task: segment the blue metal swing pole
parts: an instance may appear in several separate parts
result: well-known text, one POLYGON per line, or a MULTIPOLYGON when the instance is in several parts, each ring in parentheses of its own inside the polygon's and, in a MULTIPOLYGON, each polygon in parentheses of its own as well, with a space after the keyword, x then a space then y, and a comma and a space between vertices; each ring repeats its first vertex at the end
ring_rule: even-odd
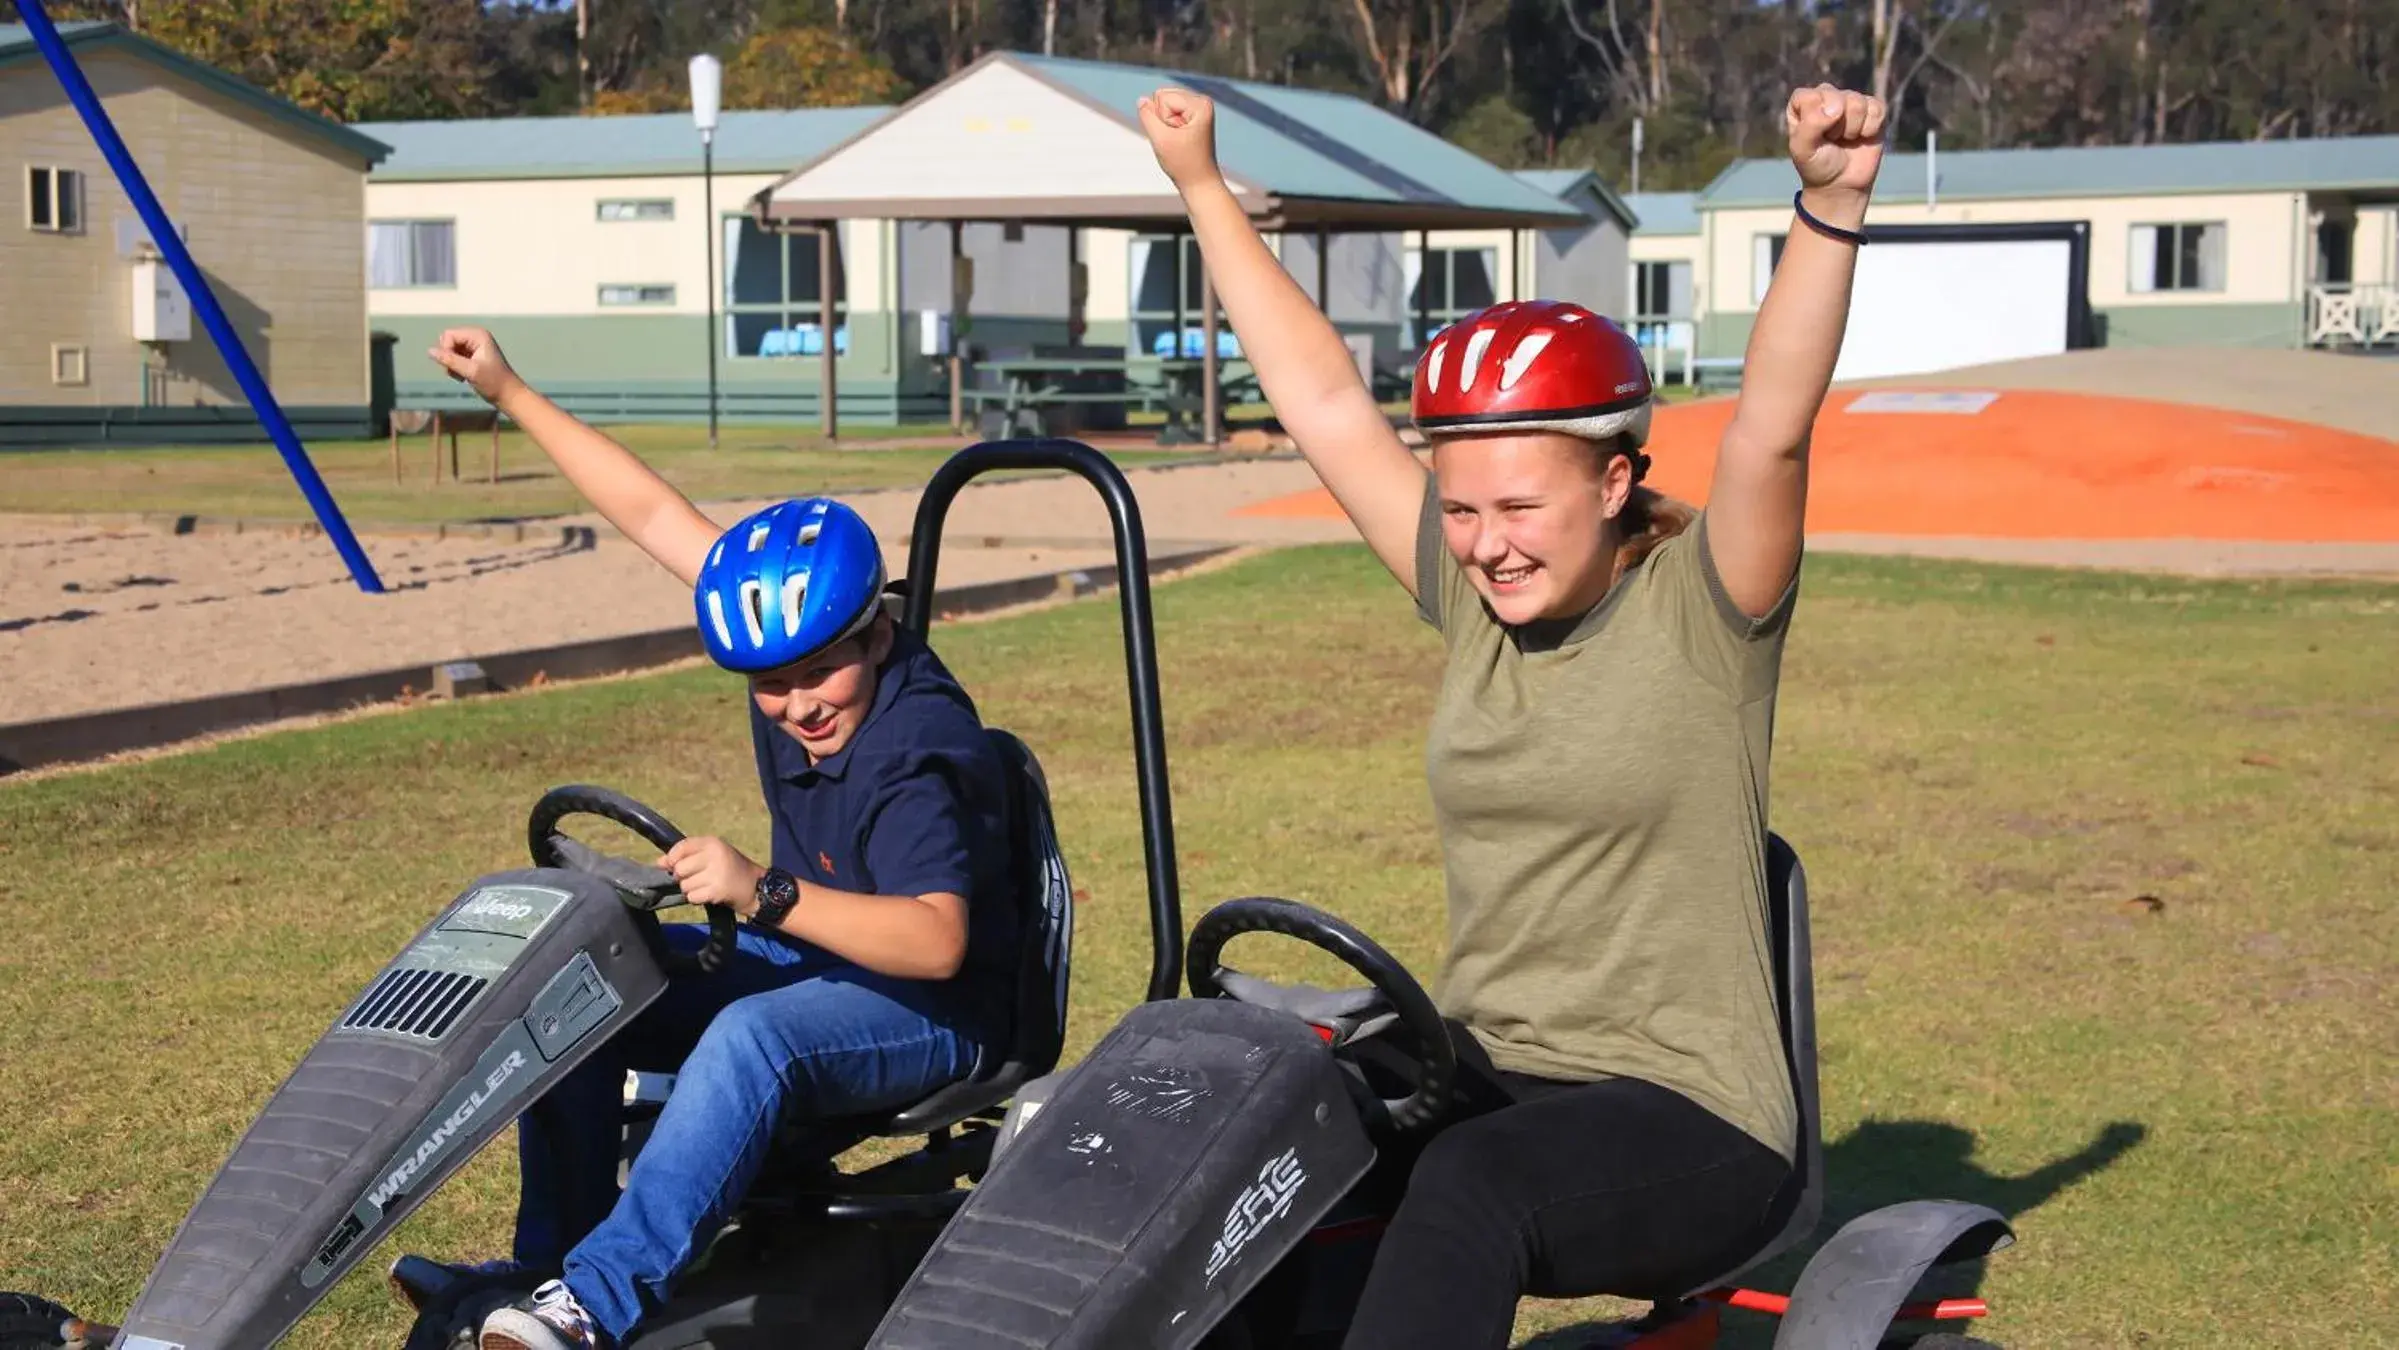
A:
POLYGON ((148 185, 88 81, 59 36, 41 0, 18 0, 18 10, 39 47, 190 299, 192 305, 361 591, 382 594, 384 587, 308 457, 283 412, 228 321, 206 281, 148 185))

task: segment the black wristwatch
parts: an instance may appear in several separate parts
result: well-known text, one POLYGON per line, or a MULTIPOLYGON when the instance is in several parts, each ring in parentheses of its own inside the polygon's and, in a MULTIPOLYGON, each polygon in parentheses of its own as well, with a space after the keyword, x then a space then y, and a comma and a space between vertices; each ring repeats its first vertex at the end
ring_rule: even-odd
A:
POLYGON ((781 869, 771 867, 763 873, 756 886, 756 908, 751 918, 752 922, 770 929, 778 929, 799 898, 798 884, 793 875, 781 869))

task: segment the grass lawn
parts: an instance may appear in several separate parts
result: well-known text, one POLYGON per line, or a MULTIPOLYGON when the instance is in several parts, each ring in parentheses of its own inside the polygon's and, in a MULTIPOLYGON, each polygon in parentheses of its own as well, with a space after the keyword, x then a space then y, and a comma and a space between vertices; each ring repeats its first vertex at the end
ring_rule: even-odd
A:
MULTIPOLYGON (((261 519, 311 520, 309 507, 271 444, 33 451, 0 453, 0 513, 159 512, 261 519)), ((946 424, 850 427, 835 448, 811 426, 721 426, 718 449, 708 449, 703 425, 633 424, 605 428, 692 498, 703 501, 912 486, 923 483, 963 440, 952 439, 946 424)), ((502 431, 498 483, 487 484, 489 433, 459 434, 460 482, 447 476, 437 488, 431 481, 433 445, 426 434, 401 438, 403 483, 392 480, 388 440, 308 443, 307 454, 353 526, 520 519, 582 513, 588 507, 522 432, 502 431)), ((1198 447, 1110 449, 1109 457, 1128 468, 1209 453, 1198 447)), ((1272 417, 1266 404, 1229 405, 1223 414, 1228 428, 1261 425, 1272 417)), ((1135 433, 1147 434, 1163 421, 1163 413, 1134 411, 1127 418, 1135 433)), ((1681 385, 1660 390, 1662 402, 1689 396, 1681 385)), ((1404 420, 1407 404, 1384 404, 1385 411, 1404 420)))
MULTIPOLYGON (((272 445, 22 452, 0 455, 0 513, 158 512, 300 520, 312 517, 307 504, 272 445)), ((719 448, 708 449, 704 425, 624 425, 605 428, 697 501, 920 485, 962 441, 948 440, 947 426, 856 427, 833 449, 811 428, 732 426, 720 427, 719 448), (877 445, 941 437, 943 444, 877 445)), ((461 433, 458 458, 464 481, 431 482, 432 442, 426 435, 401 438, 405 483, 392 482, 388 441, 311 443, 307 453, 353 525, 536 518, 589 509, 522 432, 502 432, 499 482, 486 485, 489 433, 461 433)), ((1189 456, 1205 450, 1111 451, 1111 457, 1127 467, 1189 456)))
MULTIPOLYGON (((1779 710, 1774 824, 1799 847, 1813 884, 1832 1225, 1869 1206, 1916 1195, 1979 1199, 2015 1216, 2021 1244, 1962 1276, 1996 1305, 1991 1337, 2011 1346, 2363 1345, 2399 1326, 2399 930, 2389 910, 2399 877, 2399 587, 2185 582, 1821 556, 1810 561, 1779 710)), ((0 1287, 40 1290, 100 1317, 120 1314, 181 1214, 290 1064, 426 916, 475 875, 521 864, 524 810, 550 784, 606 782, 653 802, 686 829, 762 842, 737 683, 693 670, 355 720, 102 771, 0 783, 0 899, 15 935, 0 957, 0 1287)), ((1289 894, 1350 916, 1429 978, 1443 929, 1438 858, 1420 766, 1437 643, 1360 548, 1293 550, 1165 586, 1156 594, 1187 920, 1229 894, 1289 894)), ((938 634, 990 718, 1023 734, 1046 759, 1082 905, 1070 1053, 1080 1053, 1140 990, 1148 956, 1114 603, 1092 602, 938 634)), ((485 1153, 302 1325, 294 1345, 392 1345, 401 1326, 378 1273, 398 1247, 452 1256, 504 1252, 514 1149, 485 1153)), ((1564 1347, 1591 1305, 1527 1303, 1522 1337, 1564 1347)), ((1248 937, 1233 959, 1260 972, 1330 974, 1287 944, 1248 937)), ((1734 1313, 1739 1345, 1763 1347, 1770 1324, 1734 1313)))

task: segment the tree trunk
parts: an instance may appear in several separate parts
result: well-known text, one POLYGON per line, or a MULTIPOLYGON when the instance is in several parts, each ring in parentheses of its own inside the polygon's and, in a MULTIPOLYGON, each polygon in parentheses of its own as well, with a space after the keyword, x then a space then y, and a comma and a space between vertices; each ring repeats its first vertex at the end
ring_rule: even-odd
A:
POLYGON ((1892 96, 1892 74, 1899 31, 1904 15, 1896 16, 1891 11, 1891 0, 1874 0, 1872 12, 1872 38, 1873 58, 1872 95, 1887 102, 1892 96))
POLYGON ((1352 9, 1357 21, 1375 84, 1388 106, 1400 106, 1405 86, 1404 75, 1395 75, 1395 63, 1386 57, 1368 0, 1352 0, 1352 9))
POLYGON ((578 84, 578 111, 588 111, 590 99, 590 78, 587 45, 589 33, 589 0, 576 0, 576 53, 578 84))
POLYGON ((1241 20, 1243 32, 1243 55, 1245 78, 1254 81, 1258 79, 1257 52, 1255 37, 1256 5, 1254 0, 1249 0, 1244 9, 1241 20))
POLYGON ((847 30, 847 14, 849 6, 848 0, 835 0, 835 31, 846 34, 847 30))
POLYGON ((1655 109, 1662 104, 1666 96, 1666 69, 1662 41, 1662 24, 1663 0, 1652 0, 1646 35, 1646 51, 1648 70, 1648 108, 1655 109))
POLYGON ((1057 0, 1044 0, 1042 50, 1045 56, 1055 55, 1055 37, 1057 18, 1057 0))

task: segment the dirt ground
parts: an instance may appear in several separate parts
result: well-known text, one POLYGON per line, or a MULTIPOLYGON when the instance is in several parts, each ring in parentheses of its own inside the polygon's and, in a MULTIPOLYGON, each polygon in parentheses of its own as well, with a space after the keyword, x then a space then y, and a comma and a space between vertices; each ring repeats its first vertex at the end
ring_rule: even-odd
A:
MULTIPOLYGON (((360 594, 323 538, 292 531, 180 535, 15 516, 0 524, 0 725, 156 703, 664 628, 690 620, 688 593, 595 518, 589 531, 527 543, 369 535, 361 540, 391 591, 380 598, 360 594)), ((2267 481, 2288 434, 2248 436, 2235 448, 2189 440, 2202 417, 2154 445, 2152 473, 2234 503, 2215 529, 2184 532, 2143 527, 2025 530, 1983 511, 1970 529, 1890 528, 1870 512, 1824 520, 1811 547, 2199 573, 2399 575, 2399 529, 2323 533, 2302 510, 2250 508, 2322 501, 2354 508, 2365 486, 2399 484, 2399 420, 2399 363, 2289 351, 2094 351, 1893 383, 1924 387, 2062 391, 2210 407, 2323 427, 2348 458, 2339 484, 2267 481), (2191 477, 2221 460, 2235 472, 2191 477)), ((1339 515, 1289 506, 1317 486, 1303 462, 1276 457, 1129 472, 1153 554, 1186 542, 1282 544, 1355 538, 1339 515)), ((957 499, 946 525, 940 583, 948 586, 1110 563, 1108 519, 1097 495, 1079 480, 1050 478, 972 486, 957 499)), ((851 498, 883 537, 894 575, 903 573, 916 493, 870 492, 851 498)), ((2056 442, 2066 449, 2013 491, 2041 496, 2116 434, 2104 421, 2056 442)), ((1914 478, 1922 491, 1972 495, 1988 467, 1957 460, 1949 471, 1914 478)), ((1661 428, 1686 418, 1696 442, 1729 411, 1713 401, 1665 409, 1661 428)), ((1929 429, 1905 435, 1948 435, 1976 418, 1923 415, 1871 419, 1929 429)), ((729 524, 751 503, 714 503, 709 514, 729 524)), ((1836 392, 1828 419, 1851 395, 1836 392)))
MULTIPOLYGON (((0 725, 373 672, 673 627, 692 620, 690 592, 613 532, 524 544, 364 536, 362 545, 388 589, 381 597, 361 593, 326 540, 291 532, 180 536, 129 529, 81 529, 27 524, 19 517, 0 534, 0 725)), ((1085 548, 951 548, 943 554, 943 586, 1106 564, 1112 553, 1085 548)))

